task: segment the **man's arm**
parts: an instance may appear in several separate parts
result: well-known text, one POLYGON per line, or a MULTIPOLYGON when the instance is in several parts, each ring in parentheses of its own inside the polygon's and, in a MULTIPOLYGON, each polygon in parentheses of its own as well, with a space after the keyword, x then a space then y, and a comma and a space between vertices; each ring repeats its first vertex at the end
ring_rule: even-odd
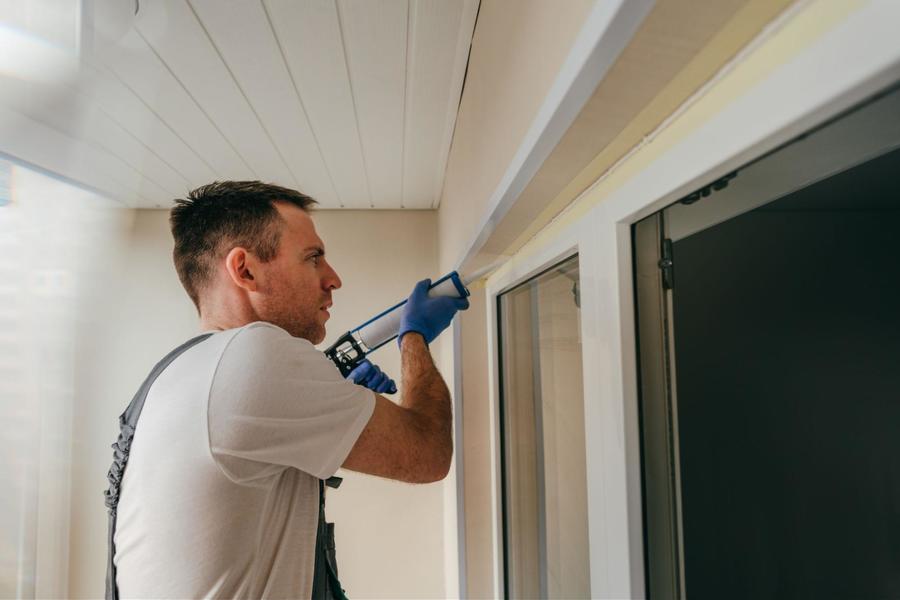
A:
POLYGON ((427 345, 448 326, 457 311, 467 309, 469 304, 467 298, 429 297, 430 280, 425 279, 416 285, 405 306, 398 333, 401 352, 403 392, 400 407, 376 393, 376 404, 371 418, 342 466, 349 469, 413 483, 426 483, 442 480, 448 473, 453 452, 451 435, 452 415, 449 391, 434 364, 427 345))
POLYGON ((348 469, 412 483, 426 483, 442 480, 448 473, 452 456, 452 414, 449 390, 435 366, 424 338, 421 334, 411 331, 401 338, 402 383, 403 393, 399 406, 377 393, 373 414, 342 466, 348 469))

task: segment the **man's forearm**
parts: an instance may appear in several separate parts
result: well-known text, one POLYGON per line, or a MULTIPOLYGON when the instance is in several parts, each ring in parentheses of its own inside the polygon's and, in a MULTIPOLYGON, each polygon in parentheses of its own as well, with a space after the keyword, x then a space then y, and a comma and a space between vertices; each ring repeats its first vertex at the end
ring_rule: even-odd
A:
POLYGON ((452 453, 452 413, 450 393, 442 377, 435 366, 428 347, 421 334, 410 332, 403 336, 401 343, 401 362, 403 390, 401 401, 401 406, 419 415, 428 426, 429 431, 425 432, 436 445, 438 453, 445 459, 448 469, 452 453))

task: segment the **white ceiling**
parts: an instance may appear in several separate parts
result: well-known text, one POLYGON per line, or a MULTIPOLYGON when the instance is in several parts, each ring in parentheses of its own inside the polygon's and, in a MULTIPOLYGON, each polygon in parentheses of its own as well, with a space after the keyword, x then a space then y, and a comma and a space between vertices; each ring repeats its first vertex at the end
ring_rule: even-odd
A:
POLYGON ((112 195, 135 207, 165 207, 192 188, 217 179, 259 179, 300 189, 318 199, 322 208, 434 209, 438 204, 479 0, 141 0, 139 14, 117 34, 115 43, 95 46, 91 60, 83 47, 77 76, 47 82, 1 69, 3 90, 0 112, 0 151, 112 195))

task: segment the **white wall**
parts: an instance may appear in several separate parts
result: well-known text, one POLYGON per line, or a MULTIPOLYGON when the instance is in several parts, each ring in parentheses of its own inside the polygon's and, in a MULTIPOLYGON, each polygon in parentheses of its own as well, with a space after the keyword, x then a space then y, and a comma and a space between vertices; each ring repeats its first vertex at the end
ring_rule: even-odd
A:
MULTIPOLYGON (((117 434, 117 418, 155 361, 197 330, 196 312, 181 287, 171 262, 172 243, 165 211, 135 211, 133 224, 124 223, 118 234, 105 240, 97 256, 90 293, 81 300, 79 321, 76 408, 74 424, 71 556, 69 598, 95 598, 103 595, 106 548, 106 514, 102 495, 111 458, 110 446, 117 434)), ((335 521, 341 580, 351 597, 382 598, 445 598, 443 484, 412 486, 347 472, 343 487, 329 495, 328 516, 335 521)), ((382 211, 321 211, 314 216, 329 257, 345 284, 336 294, 326 342, 406 296, 417 279, 436 275, 436 222, 434 212, 382 211)), ((399 378, 399 352, 390 344, 372 357, 392 375, 399 378)))

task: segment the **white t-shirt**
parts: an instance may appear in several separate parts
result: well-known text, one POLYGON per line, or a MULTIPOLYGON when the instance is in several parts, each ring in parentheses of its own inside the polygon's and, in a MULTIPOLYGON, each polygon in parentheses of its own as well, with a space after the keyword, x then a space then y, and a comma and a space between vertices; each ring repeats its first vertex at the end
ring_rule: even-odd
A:
POLYGON ((343 379, 333 364, 310 343, 270 324, 258 322, 236 329, 219 332, 186 351, 163 371, 150 390, 138 423, 121 488, 115 537, 118 590, 121 597, 186 598, 208 597, 245 598, 311 597, 318 512, 318 480, 332 476, 342 464, 374 410, 374 393, 343 379))

